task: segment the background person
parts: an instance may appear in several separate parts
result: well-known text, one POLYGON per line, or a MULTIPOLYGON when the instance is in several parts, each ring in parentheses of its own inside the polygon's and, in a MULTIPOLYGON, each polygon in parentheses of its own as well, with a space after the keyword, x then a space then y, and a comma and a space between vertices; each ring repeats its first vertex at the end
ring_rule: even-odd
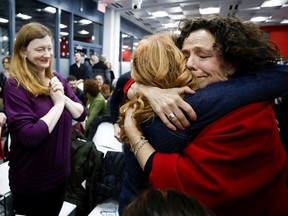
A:
POLYGON ((9 78, 9 71, 11 58, 8 56, 7 56, 2 59, 3 70, 0 74, 0 109, 3 109, 3 91, 6 80, 9 78))
MULTIPOLYGON (((178 188, 193 195, 218 215, 240 215, 247 214, 251 215, 280 214, 287 214, 287 188, 285 181, 287 174, 287 156, 281 144, 272 105, 269 101, 245 106, 214 122, 204 129, 205 124, 200 125, 201 133, 181 153, 167 154, 159 153, 144 139, 137 144, 143 134, 138 129, 131 110, 126 111, 125 126, 125 131, 132 145, 132 150, 137 151, 137 158, 141 166, 147 173, 151 184, 156 188, 178 188), (229 173, 233 173, 240 178, 229 178, 229 173), (250 161, 245 168, 242 161, 250 161), (245 201, 245 203, 239 203, 239 199, 245 201), (263 209, 262 203, 267 203, 263 209), (207 195, 207 190, 212 192, 207 195), (241 187, 241 191, 235 189, 241 187), (251 178, 258 181, 251 181, 251 178)), ((266 41, 261 31, 254 24, 244 23, 232 17, 225 18, 219 17, 208 19, 198 19, 186 20, 181 35, 183 44, 182 51, 187 59, 187 66, 197 77, 204 92, 213 99, 225 100, 227 107, 240 100, 240 96, 247 90, 255 93, 253 86, 259 87, 259 79, 255 77, 255 83, 247 89, 235 84, 238 79, 242 80, 242 86, 247 83, 243 80, 245 72, 249 78, 261 74, 268 79, 266 85, 270 85, 269 74, 271 78, 284 72, 283 77, 287 79, 287 67, 276 65, 272 63, 277 61, 277 50, 266 41), (231 87, 225 90, 224 85, 233 81, 235 89, 231 87), (244 39, 255 44, 251 50, 251 44, 237 41, 244 39), (251 51, 256 61, 250 58, 251 51), (227 80, 229 77, 229 81, 217 83, 216 82, 227 80), (214 91, 208 92, 214 86, 214 91), (218 94, 223 94, 217 99, 218 94), (240 37, 243 33, 246 37, 240 37), (246 51, 248 55, 243 55, 246 51)), ((175 113, 170 123, 178 121, 180 116, 179 109, 170 103, 163 108, 159 108, 159 103, 163 95, 155 92, 155 86, 153 92, 143 87, 141 92, 147 96, 149 102, 156 102, 151 107, 157 107, 157 115, 166 120, 169 113, 175 113)), ((150 143, 165 146, 168 132, 157 130, 156 117, 148 130, 151 134, 143 132, 150 143)), ((195 124, 200 120, 202 108, 206 106, 200 93, 202 89, 197 91, 193 97, 201 102, 194 105, 198 118, 195 124)), ((275 91, 280 84, 281 80, 275 81, 272 85, 275 91)), ((243 100, 248 98, 257 101, 257 97, 248 94, 243 100)), ((280 94, 284 93, 285 83, 278 90, 280 94)), ((264 94, 263 85, 258 93, 264 94)), ((214 115, 204 112, 209 117, 206 121, 214 115)))
POLYGON ((77 81, 78 84, 82 82, 86 79, 89 79, 90 77, 89 71, 90 72, 89 66, 88 66, 83 63, 82 64, 82 59, 81 54, 77 52, 77 53, 74 54, 75 63, 71 65, 69 71, 69 75, 72 75, 76 77, 77 81))
POLYGON ((120 139, 120 129, 118 121, 119 115, 120 117, 120 111, 119 113, 120 108, 124 103, 127 99, 124 94, 124 92, 123 90, 126 83, 130 80, 131 76, 131 72, 127 72, 127 73, 122 74, 117 81, 115 89, 114 89, 110 98, 110 100, 109 109, 111 118, 111 122, 113 125, 114 132, 114 136, 118 141, 122 141, 120 139))
POLYGON ((67 179, 70 173, 70 150, 72 118, 79 121, 84 121, 86 114, 84 107, 60 74, 52 71, 53 49, 52 39, 53 37, 51 31, 44 25, 37 23, 30 23, 23 26, 18 33, 15 42, 12 56, 10 77, 6 83, 4 90, 4 104, 11 140, 11 147, 8 155, 9 167, 9 181, 13 199, 13 207, 16 215, 37 215, 58 216, 62 206, 65 193, 65 187, 67 179))
POLYGON ((75 94, 79 99, 82 103, 84 105, 86 104, 86 100, 84 92, 77 86, 77 80, 75 76, 71 75, 69 75, 66 79, 66 80, 68 83, 68 84, 75 94))
POLYGON ((97 84, 95 80, 93 79, 89 79, 84 81, 84 91, 87 98, 86 109, 87 107, 87 118, 85 124, 85 128, 86 134, 88 134, 91 123, 93 120, 95 118, 102 115, 107 115, 108 111, 106 101, 105 99, 98 88, 97 89, 97 84))
POLYGON ((111 86, 115 78, 115 75, 113 70, 112 69, 112 63, 110 62, 106 62, 106 63, 108 70, 109 74, 110 72, 110 81, 109 85, 111 86))
POLYGON ((169 216, 210 216, 214 215, 212 212, 195 199, 189 195, 179 191, 167 189, 168 190, 157 190, 150 188, 152 189, 148 189, 138 196, 128 207, 125 211, 123 215, 126 216, 158 216, 162 215, 169 216))

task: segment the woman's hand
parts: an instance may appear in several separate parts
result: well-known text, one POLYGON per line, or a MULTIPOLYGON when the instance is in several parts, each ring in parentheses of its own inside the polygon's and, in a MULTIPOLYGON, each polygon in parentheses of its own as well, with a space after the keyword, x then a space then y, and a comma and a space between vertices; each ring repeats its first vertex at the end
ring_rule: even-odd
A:
POLYGON ((125 115, 124 126, 125 134, 126 134, 130 142, 131 143, 135 143, 138 138, 142 136, 142 133, 137 129, 135 120, 133 116, 133 114, 135 110, 135 108, 129 108, 125 111, 125 115))
POLYGON ((181 96, 185 94, 192 94, 196 93, 188 87, 175 88, 169 89, 159 89, 161 88, 147 86, 136 84, 138 85, 137 90, 147 97, 153 110, 159 116, 163 122, 168 128, 172 130, 176 130, 176 127, 182 130, 191 125, 187 119, 184 114, 185 112, 191 120, 196 120, 197 117, 196 114, 191 106, 183 100, 181 96))
POLYGON ((144 170, 145 165, 147 162, 149 158, 155 151, 155 150, 150 144, 147 140, 143 140, 145 143, 136 144, 139 143, 139 139, 142 139, 142 133, 137 129, 135 120, 133 116, 134 110, 134 108, 130 108, 126 110, 125 115, 124 126, 125 132, 130 142, 131 143, 129 144, 134 146, 134 153, 142 169, 144 170), (135 153, 135 148, 139 148, 136 151, 135 153))
POLYGON ((51 98, 54 104, 55 105, 60 104, 64 106, 65 101, 64 88, 62 84, 57 77, 53 77, 52 79, 51 77, 50 84, 51 85, 50 88, 51 88, 50 93, 51 98))
POLYGON ((120 142, 121 142, 120 135, 120 130, 121 130, 118 123, 114 123, 116 124, 113 124, 114 132, 114 137, 120 142))

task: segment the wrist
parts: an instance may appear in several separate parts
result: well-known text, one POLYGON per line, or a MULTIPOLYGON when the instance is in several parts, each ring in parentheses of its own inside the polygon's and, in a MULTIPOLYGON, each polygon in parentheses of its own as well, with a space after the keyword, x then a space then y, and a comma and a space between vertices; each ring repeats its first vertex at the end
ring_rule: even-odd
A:
POLYGON ((137 142, 131 143, 130 144, 130 149, 134 154, 135 157, 137 157, 138 153, 140 150, 141 149, 145 146, 144 145, 148 143, 148 139, 147 141, 144 136, 140 136, 136 141, 137 142))

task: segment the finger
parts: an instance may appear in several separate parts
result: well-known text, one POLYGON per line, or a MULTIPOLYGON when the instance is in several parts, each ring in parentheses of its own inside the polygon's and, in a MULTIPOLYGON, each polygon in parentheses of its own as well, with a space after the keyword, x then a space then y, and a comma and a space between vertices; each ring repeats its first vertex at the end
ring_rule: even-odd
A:
POLYGON ((134 109, 132 108, 128 108, 125 112, 125 117, 129 117, 127 118, 132 117, 134 109))
POLYGON ((196 94, 194 93, 196 92, 187 86, 179 88, 175 88, 179 95, 180 94, 196 94))
POLYGON ((170 121, 164 113, 163 112, 158 114, 159 117, 166 126, 167 127, 171 130, 175 130, 174 131, 178 129, 170 122, 170 121))
POLYGON ((120 136, 118 134, 114 134, 114 136, 117 140, 117 141, 121 142, 120 136))
POLYGON ((193 122, 194 121, 197 119, 197 116, 194 110, 188 103, 184 101, 180 101, 179 103, 179 107, 182 109, 179 109, 180 111, 178 118, 179 120, 183 120, 184 122, 184 118, 187 120, 184 114, 185 112, 193 122))
POLYGON ((177 107, 176 111, 172 112, 176 115, 174 116, 176 117, 170 118, 170 120, 178 129, 183 130, 187 127, 191 126, 190 125, 190 123, 187 119, 183 112, 177 107))
POLYGON ((186 129, 184 128, 190 126, 190 124, 183 112, 177 104, 183 103, 181 97, 179 97, 179 99, 174 102, 171 102, 167 103, 167 106, 165 106, 162 112, 158 110, 159 116, 162 116, 163 111, 164 111, 165 117, 160 117, 163 122, 163 118, 164 119, 168 119, 166 120, 170 122, 164 122, 166 125, 170 125, 171 123, 179 129, 182 130, 186 129), (176 116, 173 118, 169 119, 166 115, 172 114, 170 113, 172 113, 176 116))

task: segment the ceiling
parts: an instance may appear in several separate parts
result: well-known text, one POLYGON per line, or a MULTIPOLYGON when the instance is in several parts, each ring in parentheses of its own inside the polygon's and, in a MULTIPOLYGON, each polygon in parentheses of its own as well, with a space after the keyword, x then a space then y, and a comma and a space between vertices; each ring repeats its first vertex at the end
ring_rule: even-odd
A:
MULTIPOLYGON (((102 0, 102 2, 106 3, 108 7, 113 9, 121 14, 121 16, 152 33, 168 30, 164 25, 174 23, 179 19, 197 17, 202 16, 199 12, 199 8, 216 7, 220 7, 220 15, 226 16, 230 14, 233 14, 240 17, 246 21, 250 20, 252 17, 259 16, 269 17, 266 21, 258 22, 256 23, 260 26, 275 25, 288 25, 288 24, 279 24, 284 19, 288 19, 288 0, 273 0, 270 2, 281 1, 284 6, 266 7, 260 7, 265 0, 224 0, 220 1, 214 0, 202 0, 198 1, 192 0, 141 0, 130 0, 102 0), (157 11, 167 11, 168 16, 157 18, 154 17, 150 14, 157 11), (135 4, 142 7, 139 9, 131 9, 135 4)), ((96 2, 98 0, 92 0, 96 2)))

